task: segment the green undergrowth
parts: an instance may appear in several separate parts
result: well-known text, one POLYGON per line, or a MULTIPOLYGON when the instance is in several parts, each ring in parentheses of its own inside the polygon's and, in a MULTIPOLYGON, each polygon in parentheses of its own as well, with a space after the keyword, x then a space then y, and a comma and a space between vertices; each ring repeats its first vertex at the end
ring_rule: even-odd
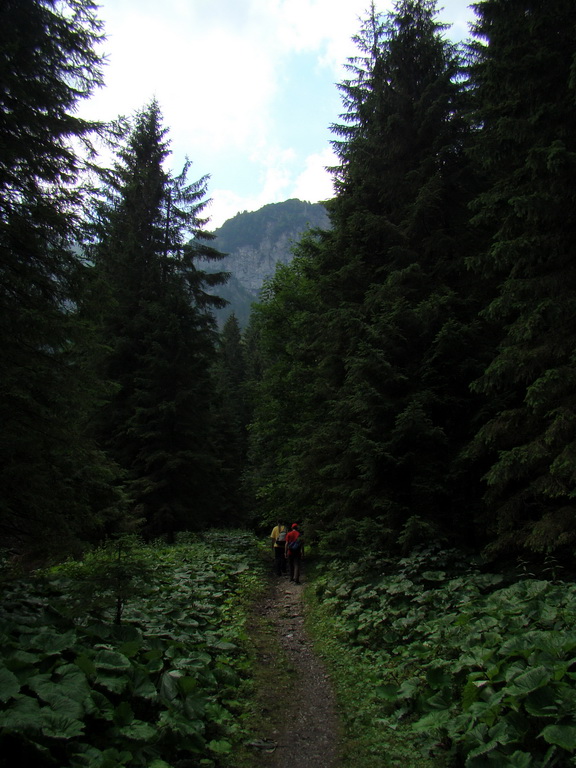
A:
POLYGON ((576 765, 576 584, 528 577, 506 582, 501 575, 483 573, 471 566, 458 552, 429 550, 392 563, 372 556, 356 564, 333 561, 317 572, 309 594, 310 624, 333 675, 346 728, 345 767, 363 768, 373 764, 376 755, 381 766, 465 766, 469 768, 552 768, 576 765))
POLYGON ((382 680, 382 670, 374 666, 373 660, 364 647, 355 645, 343 631, 333 606, 322 600, 323 585, 327 575, 320 575, 324 567, 317 563, 312 571, 309 564, 310 585, 306 590, 306 626, 314 640, 315 648, 325 662, 336 692, 339 714, 342 726, 342 740, 340 752, 341 768, 443 768, 447 765, 445 760, 422 755, 417 743, 417 737, 407 723, 391 729, 386 725, 386 714, 390 706, 383 701, 379 691, 382 680))
POLYGON ((0 618, 0 767, 27 763, 39 768, 137 768, 210 768, 231 766, 234 749, 247 737, 243 724, 246 696, 251 695, 252 675, 246 624, 250 603, 264 580, 254 536, 244 532, 232 532, 239 545, 230 550, 232 531, 209 533, 172 546, 145 546, 129 538, 94 552, 79 562, 70 562, 25 579, 3 578, 0 618))

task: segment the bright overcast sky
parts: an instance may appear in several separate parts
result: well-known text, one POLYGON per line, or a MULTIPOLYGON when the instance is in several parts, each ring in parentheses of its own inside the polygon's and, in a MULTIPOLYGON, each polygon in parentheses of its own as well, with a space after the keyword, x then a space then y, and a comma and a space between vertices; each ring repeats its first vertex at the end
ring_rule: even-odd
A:
MULTIPOLYGON (((336 84, 344 78, 343 64, 357 52, 350 38, 359 31, 359 18, 364 16, 370 0, 100 0, 99 16, 105 24, 106 83, 81 110, 83 115, 105 120, 134 113, 156 98, 160 105, 172 145, 171 169, 178 174, 187 155, 192 162, 189 182, 209 173, 210 229, 214 229, 237 213, 294 197, 313 202, 331 197, 332 185, 325 166, 333 164, 330 124, 338 122, 342 104, 336 84)), ((444 0, 439 19, 453 26, 448 33, 453 39, 465 38, 473 15, 466 0, 444 0)), ((391 5, 391 0, 377 0, 376 7, 385 12, 391 5)))

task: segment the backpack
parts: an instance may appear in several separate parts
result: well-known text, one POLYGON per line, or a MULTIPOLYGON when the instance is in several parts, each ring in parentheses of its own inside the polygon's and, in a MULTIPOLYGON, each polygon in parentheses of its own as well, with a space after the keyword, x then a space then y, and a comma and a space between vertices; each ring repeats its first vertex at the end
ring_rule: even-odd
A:
POLYGON ((280 532, 277 537, 275 543, 277 545, 284 545, 285 543, 286 536, 287 532, 285 528, 284 530, 280 531, 280 532))
POLYGON ((295 552, 300 550, 301 545, 300 534, 297 538, 288 545, 289 550, 295 552))

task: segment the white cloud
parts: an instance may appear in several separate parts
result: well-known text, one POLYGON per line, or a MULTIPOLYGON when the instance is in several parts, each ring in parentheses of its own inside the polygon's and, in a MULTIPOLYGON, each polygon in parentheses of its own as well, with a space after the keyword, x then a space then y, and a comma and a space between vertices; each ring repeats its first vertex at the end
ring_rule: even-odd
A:
POLYGON ((215 189, 212 194, 212 202, 208 211, 211 229, 216 229, 239 211, 251 211, 256 210, 269 203, 280 202, 292 197, 311 202, 317 202, 327 200, 333 196, 332 175, 325 169, 336 164, 337 158, 329 147, 322 151, 308 156, 304 162, 304 170, 295 175, 294 169, 302 167, 292 162, 291 152, 281 153, 268 166, 264 165, 261 172, 261 183, 258 194, 252 195, 239 195, 227 189, 215 189))
POLYGON ((297 177, 291 196, 311 202, 317 202, 327 200, 334 195, 332 176, 325 168, 337 165, 337 159, 331 148, 326 148, 322 152, 310 155, 306 158, 304 171, 297 177))
POLYGON ((211 219, 211 228, 218 228, 225 220, 241 210, 256 210, 269 203, 279 202, 293 196, 294 168, 294 152, 290 148, 283 150, 276 148, 270 148, 265 155, 256 153, 253 159, 258 176, 257 193, 241 195, 226 189, 214 189, 211 194, 212 202, 208 212, 211 219))
POLYGON ((126 10, 127 3, 117 6, 110 0, 105 0, 103 6, 110 31, 105 48, 109 53, 109 65, 106 72, 107 87, 93 101, 92 106, 109 118, 121 113, 130 114, 145 105, 154 96, 158 98, 175 144, 187 140, 198 146, 207 145, 213 152, 225 146, 243 146, 258 133, 269 102, 275 91, 274 69, 269 53, 250 36, 239 36, 234 29, 212 24, 202 25, 185 12, 175 10, 180 4, 167 0, 161 6, 130 13, 126 10))
MULTIPOLYGON (((103 47, 111 62, 104 72, 107 85, 81 111, 86 116, 109 120, 120 114, 130 115, 156 97, 162 110, 173 152, 173 170, 180 171, 185 154, 193 161, 193 178, 207 173, 218 179, 217 188, 209 188, 213 203, 210 210, 214 227, 239 210, 249 210, 293 196, 313 201, 331 197, 331 179, 323 167, 334 163, 326 128, 339 117, 328 113, 326 90, 334 93, 348 57, 356 53, 351 37, 359 31, 359 17, 364 17, 371 0, 161 0, 100 0, 99 16, 105 21, 108 40, 103 47), (311 88, 326 88, 293 130, 298 103, 298 88, 292 83, 306 62, 300 97, 309 96, 311 88), (277 125, 283 126, 282 139, 276 133, 277 125), (315 63, 318 77, 310 77, 315 63), (285 90, 287 81, 292 89, 289 96, 285 90)), ((454 14, 464 10, 464 0, 447 0, 454 14)), ((376 7, 386 12, 393 0, 379 0, 376 7)))
POLYGON ((256 210, 269 201, 261 203, 259 197, 246 197, 238 194, 228 189, 215 189, 212 195, 212 201, 209 207, 206 211, 206 215, 211 219, 207 229, 212 230, 218 229, 226 220, 234 217, 239 212, 256 210))

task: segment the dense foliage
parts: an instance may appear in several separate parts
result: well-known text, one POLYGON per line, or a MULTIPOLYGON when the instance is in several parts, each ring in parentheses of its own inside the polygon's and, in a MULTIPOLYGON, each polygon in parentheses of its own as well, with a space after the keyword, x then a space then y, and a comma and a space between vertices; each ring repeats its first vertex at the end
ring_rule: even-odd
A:
POLYGON ((80 562, 70 562, 28 579, 3 584, 0 617, 0 765, 8 767, 17 762, 44 766, 105 768, 146 765, 155 768, 220 765, 243 735, 239 718, 244 709, 239 693, 250 668, 244 639, 247 599, 257 587, 261 578, 253 535, 235 531, 236 549, 229 552, 230 531, 213 534, 171 547, 149 546, 127 539, 97 551, 80 562))
POLYGON ((315 590, 320 600, 318 620, 322 633, 334 636, 331 662, 336 666, 337 687, 351 687, 350 699, 363 702, 346 716, 349 728, 355 729, 366 714, 380 733, 370 735, 372 749, 379 740, 393 758, 403 751, 395 733, 399 730, 409 740, 411 761, 418 744, 423 757, 439 757, 439 765, 465 765, 469 768, 511 768, 573 765, 576 736, 574 673, 576 590, 574 585, 554 580, 558 563, 550 561, 545 574, 515 573, 509 582, 500 574, 484 573, 453 551, 440 551, 429 548, 394 563, 374 555, 355 565, 332 564, 316 579, 315 590))

